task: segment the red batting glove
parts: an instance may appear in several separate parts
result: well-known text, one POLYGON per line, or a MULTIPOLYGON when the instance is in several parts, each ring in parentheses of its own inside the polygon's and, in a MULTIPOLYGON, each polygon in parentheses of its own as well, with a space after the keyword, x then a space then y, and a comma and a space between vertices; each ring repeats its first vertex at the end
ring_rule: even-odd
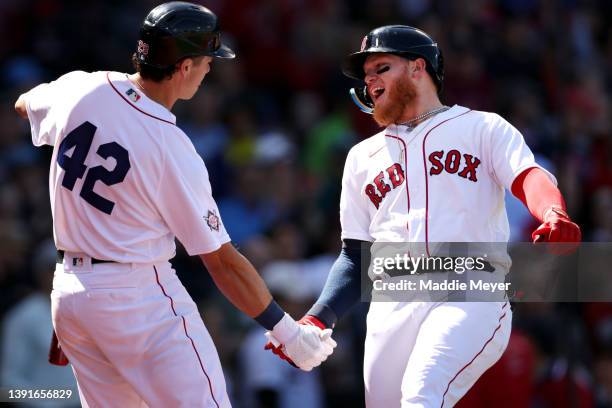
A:
POLYGON ((322 330, 323 330, 327 329, 326 325, 321 322, 317 317, 311 315, 307 315, 303 317, 298 321, 299 324, 316 326, 317 327, 322 330))
MULTIPOLYGON (((286 361, 294 367, 298 368, 296 364, 282 351, 282 345, 275 346, 269 341, 264 348, 266 350, 270 350, 281 359, 286 361)), ((320 320, 313 316, 307 315, 298 320, 298 324, 315 326, 323 330, 327 328, 320 320)))
POLYGON ((60 345, 55 331, 53 331, 50 346, 48 357, 49 363, 60 366, 66 366, 69 362, 60 345))
POLYGON ((282 350, 282 345, 276 346, 275 346, 270 342, 269 342, 265 345, 264 349, 266 350, 270 350, 281 359, 286 361, 294 367, 299 368, 282 350))
POLYGON ((532 239, 534 243, 542 242, 557 243, 563 243, 565 244, 548 245, 547 249, 549 253, 560 255, 573 253, 577 248, 581 240, 581 234, 580 227, 571 220, 566 212, 558 207, 552 207, 544 212, 544 221, 532 234, 532 239))

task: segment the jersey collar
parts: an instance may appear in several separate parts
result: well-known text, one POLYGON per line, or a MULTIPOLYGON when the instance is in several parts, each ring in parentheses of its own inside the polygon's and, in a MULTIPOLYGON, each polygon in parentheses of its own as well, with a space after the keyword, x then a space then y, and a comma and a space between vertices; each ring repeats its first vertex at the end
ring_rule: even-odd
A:
POLYGON ((432 125, 436 125, 442 121, 447 119, 465 110, 469 110, 469 109, 456 104, 447 110, 436 115, 431 118, 420 123, 414 128, 410 131, 408 131, 408 127, 404 125, 397 125, 393 124, 388 126, 385 131, 385 133, 396 134, 402 134, 408 137, 418 134, 425 127, 432 125))
POLYGON ((110 71, 106 73, 107 79, 110 85, 119 96, 131 107, 152 118, 174 125, 176 124, 176 117, 166 108, 148 97, 134 84, 128 79, 127 74, 110 71))

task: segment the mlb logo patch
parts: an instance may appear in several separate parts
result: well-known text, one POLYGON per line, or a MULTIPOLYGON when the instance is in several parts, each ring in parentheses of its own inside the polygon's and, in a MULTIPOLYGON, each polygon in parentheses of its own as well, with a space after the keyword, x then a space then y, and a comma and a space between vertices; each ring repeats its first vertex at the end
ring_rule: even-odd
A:
POLYGON ((79 257, 80 258, 73 258, 72 260, 73 266, 80 267, 82 267, 84 263, 84 262, 83 258, 79 257))
POLYGON ((137 102, 141 97, 134 89, 131 88, 126 91, 126 94, 133 102, 137 102))

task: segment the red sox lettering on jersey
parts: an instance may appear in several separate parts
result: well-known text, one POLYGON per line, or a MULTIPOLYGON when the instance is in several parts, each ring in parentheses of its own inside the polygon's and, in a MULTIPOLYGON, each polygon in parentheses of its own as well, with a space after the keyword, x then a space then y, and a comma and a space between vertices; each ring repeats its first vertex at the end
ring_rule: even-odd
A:
MULTIPOLYGON (((455 149, 451 149, 446 154, 444 150, 438 150, 429 154, 428 158, 430 165, 429 176, 441 175, 444 171, 449 174, 455 174, 472 182, 478 182, 477 169, 481 162, 479 158, 471 154, 461 152, 455 149)), ((402 185, 405 177, 403 168, 400 163, 395 163, 382 171, 380 171, 372 181, 372 182, 366 185, 364 192, 377 209, 387 193, 402 185)))
POLYGON ((384 172, 382 171, 375 177, 372 183, 367 185, 365 189, 365 193, 376 207, 377 208, 388 192, 400 186, 404 181, 404 171, 399 163, 395 163, 387 168, 384 172), (385 183, 385 179, 389 180, 390 184, 385 183))
POLYGON ((448 174, 458 174, 459 177, 462 177, 474 182, 478 181, 476 171, 481 162, 479 158, 467 153, 462 153, 456 149, 452 149, 445 154, 444 150, 433 151, 428 157, 432 167, 430 168, 429 175, 440 175, 444 169, 448 174), (460 167, 463 162, 463 169, 458 173, 457 173, 460 167))
POLYGON ((505 189, 510 189, 514 178, 524 170, 531 167, 539 167, 519 131, 497 114, 475 111, 456 105, 448 110, 420 124, 410 131, 404 126, 391 125, 379 133, 355 145, 347 156, 340 207, 343 227, 343 239, 357 239, 370 241, 435 242, 505 242, 509 236, 509 228, 504 206, 505 189))

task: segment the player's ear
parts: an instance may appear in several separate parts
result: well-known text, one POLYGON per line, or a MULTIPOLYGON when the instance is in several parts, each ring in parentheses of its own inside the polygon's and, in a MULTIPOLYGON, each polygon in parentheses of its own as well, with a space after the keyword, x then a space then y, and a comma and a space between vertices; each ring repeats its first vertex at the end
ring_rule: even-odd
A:
POLYGON ((426 63, 424 59, 422 58, 417 58, 417 59, 413 61, 412 73, 414 73, 415 74, 426 70, 426 63))
POLYGON ((190 74, 191 71, 193 66, 193 59, 189 58, 184 58, 179 64, 178 71, 180 72, 181 76, 185 76, 189 74, 190 74))

